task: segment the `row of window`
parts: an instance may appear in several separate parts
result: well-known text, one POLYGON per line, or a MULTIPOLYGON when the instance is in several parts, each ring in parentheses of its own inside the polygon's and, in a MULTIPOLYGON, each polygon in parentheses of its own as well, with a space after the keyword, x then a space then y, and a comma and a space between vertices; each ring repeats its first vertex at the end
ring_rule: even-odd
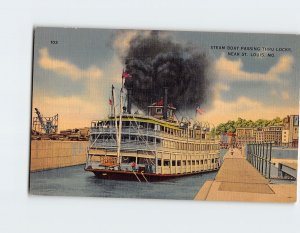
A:
MULTIPOLYGON (((155 143, 155 137, 148 136, 144 136, 128 135, 126 134, 121 136, 121 142, 142 142, 155 143)), ((115 141, 116 139, 116 135, 114 134, 102 134, 100 135, 94 134, 91 135, 92 140, 96 140, 96 138, 98 142, 106 142, 115 141)), ((161 139, 157 138, 156 137, 156 142, 158 145, 161 141, 161 139)))
MULTIPOLYGON (((166 148, 171 148, 179 150, 201 151, 218 150, 219 148, 219 144, 195 144, 183 142, 179 142, 167 140, 163 140, 156 138, 156 144, 160 144, 162 140, 162 145, 162 146, 166 148)), ((144 136, 128 135, 122 135, 121 140, 121 142, 140 142, 144 143, 146 142, 151 143, 155 143, 155 137, 148 136, 148 137, 144 136)), ((95 134, 93 134, 92 136, 91 134, 92 140, 98 139, 96 140, 99 142, 106 142, 115 141, 116 139, 116 135, 104 134, 99 135, 95 134)))
MULTIPOLYGON (((122 122, 122 126, 123 128, 134 127, 140 129, 145 129, 157 131, 176 136, 181 137, 187 137, 188 134, 190 138, 198 138, 202 137, 204 139, 206 134, 202 134, 200 129, 194 130, 189 130, 177 129, 160 125, 158 124, 143 122, 124 121, 122 122)), ((92 123, 92 128, 102 127, 105 128, 114 128, 115 126, 115 122, 113 121, 109 121, 111 122, 102 122, 98 124, 95 122, 92 123)), ((116 123, 119 125, 119 122, 116 123)))
POLYGON ((218 158, 216 158, 214 159, 195 160, 170 160, 164 159, 162 164, 162 160, 160 159, 158 159, 158 166, 162 166, 163 163, 163 166, 167 166, 168 167, 172 166, 173 167, 178 166, 182 166, 199 165, 208 164, 209 160, 212 163, 218 163, 218 158))
POLYGON ((181 142, 171 141, 167 140, 163 140, 163 147, 176 149, 179 150, 202 151, 217 150, 220 148, 219 144, 196 144, 181 142))

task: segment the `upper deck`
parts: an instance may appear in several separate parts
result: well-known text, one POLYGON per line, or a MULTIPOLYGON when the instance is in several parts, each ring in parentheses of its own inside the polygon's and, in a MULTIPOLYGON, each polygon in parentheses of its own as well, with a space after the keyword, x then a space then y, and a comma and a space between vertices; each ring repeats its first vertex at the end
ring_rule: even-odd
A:
MULTIPOLYGON (((122 134, 129 134, 134 135, 159 137, 172 139, 176 140, 205 141, 216 141, 211 138, 207 128, 185 126, 178 123, 161 120, 150 116, 130 115, 129 114, 122 116, 122 134)), ((100 134, 116 134, 115 119, 114 117, 111 117, 102 121, 92 121, 91 126, 91 135, 100 134)), ((119 128, 119 120, 116 122, 119 128)), ((119 117, 117 115, 117 120, 119 117)))
MULTIPOLYGON (((125 114, 122 118, 121 147, 124 150, 140 150, 155 151, 159 148, 167 148, 168 150, 197 151, 201 151, 214 150, 218 149, 219 141, 209 137, 208 132, 202 128, 190 127, 186 125, 180 127, 179 123, 165 121, 149 116, 142 116, 125 114)), ((94 148, 98 148, 115 149, 117 144, 116 135, 117 134, 115 124, 120 124, 118 119, 116 123, 114 116, 102 121, 93 121, 91 127, 91 140, 94 148)))

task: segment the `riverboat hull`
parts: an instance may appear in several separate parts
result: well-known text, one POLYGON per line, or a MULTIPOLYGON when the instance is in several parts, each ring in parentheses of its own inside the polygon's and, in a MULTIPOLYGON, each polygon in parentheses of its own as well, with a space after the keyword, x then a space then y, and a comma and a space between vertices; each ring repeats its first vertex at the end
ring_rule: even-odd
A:
POLYGON ((120 171, 105 169, 101 169, 85 168, 86 171, 89 171, 94 173, 97 178, 111 180, 121 180, 147 182, 157 182, 166 180, 171 179, 195 175, 216 171, 218 170, 218 168, 214 169, 209 169, 209 170, 193 172, 189 173, 173 174, 160 174, 139 172, 125 171, 120 171))

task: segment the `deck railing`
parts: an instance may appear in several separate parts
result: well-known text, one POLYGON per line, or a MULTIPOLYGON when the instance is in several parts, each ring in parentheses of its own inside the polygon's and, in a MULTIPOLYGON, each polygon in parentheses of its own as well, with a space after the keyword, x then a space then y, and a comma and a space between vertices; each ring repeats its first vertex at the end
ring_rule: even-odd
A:
POLYGON ((271 169, 272 165, 271 161, 272 157, 272 143, 258 143, 254 144, 247 144, 246 149, 246 158, 263 176, 269 179, 271 178, 271 169))

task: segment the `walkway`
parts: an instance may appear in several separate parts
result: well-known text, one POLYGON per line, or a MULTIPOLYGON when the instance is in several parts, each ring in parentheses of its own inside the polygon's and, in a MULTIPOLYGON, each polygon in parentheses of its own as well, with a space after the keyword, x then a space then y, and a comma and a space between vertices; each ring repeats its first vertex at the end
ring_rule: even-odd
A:
POLYGON ((296 202, 296 184, 270 184, 268 180, 261 175, 245 158, 238 149, 229 149, 224 157, 224 161, 214 181, 207 181, 202 187, 195 197, 195 200, 227 201, 243 201, 266 202, 296 202))

